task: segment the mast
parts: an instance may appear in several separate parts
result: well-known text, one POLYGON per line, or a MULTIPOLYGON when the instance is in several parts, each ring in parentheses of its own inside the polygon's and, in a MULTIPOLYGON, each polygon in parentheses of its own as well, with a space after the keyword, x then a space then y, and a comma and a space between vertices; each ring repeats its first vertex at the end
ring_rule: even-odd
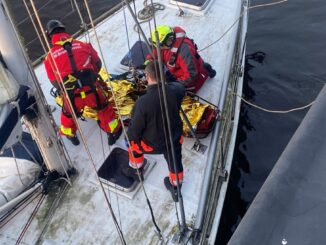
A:
POLYGON ((24 116, 23 121, 28 128, 33 138, 36 142, 40 150, 45 163, 49 171, 53 171, 55 170, 61 174, 64 174, 68 176, 67 171, 73 167, 70 161, 69 161, 61 140, 58 136, 58 130, 43 93, 38 82, 32 66, 21 41, 8 7, 6 2, 4 0, 0 0, 0 28, 3 34, 0 37, 0 51, 8 70, 14 78, 13 83, 15 79, 19 85, 29 86, 36 100, 37 108, 37 117, 32 119, 24 116))

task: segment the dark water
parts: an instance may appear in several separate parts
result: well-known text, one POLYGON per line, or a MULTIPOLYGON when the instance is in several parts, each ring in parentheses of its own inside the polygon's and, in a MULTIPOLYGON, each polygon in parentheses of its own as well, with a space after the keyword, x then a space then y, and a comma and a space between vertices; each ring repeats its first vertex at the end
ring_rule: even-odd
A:
MULTIPOLYGON (((289 0, 288 2, 275 6, 256 9, 250 12, 249 26, 247 38, 247 57, 243 95, 250 101, 266 108, 281 110, 297 107, 307 104, 314 100, 326 80, 325 62, 326 58, 325 46, 326 34, 326 4, 325 0, 289 0)), ((307 110, 285 114, 272 114, 264 112, 243 104, 241 108, 241 112, 233 164, 227 195, 220 228, 217 238, 217 244, 226 244, 239 223, 285 147, 306 113, 307 110)), ((68 31, 75 32, 80 25, 79 18, 70 0, 50 1, 34 0, 39 9, 47 3, 47 8, 41 8, 40 13, 43 23, 53 18, 62 19, 67 26, 68 31)), ((9 0, 11 4, 31 58, 34 59, 43 53, 41 46, 34 40, 35 34, 26 13, 22 0, 9 0)), ((98 16, 120 1, 118 0, 89 0, 93 15, 98 16)), ((252 0, 251 5, 273 2, 270 0, 252 0)))
MULTIPOLYGON (((326 81, 326 74, 325 63, 326 57, 325 46, 326 34, 326 5, 324 0, 289 0, 288 2, 275 6, 257 9, 250 12, 249 26, 247 38, 247 59, 243 95, 252 102, 267 108, 281 110, 298 107, 310 103, 316 96, 326 81)), ((222 217, 222 221, 218 235, 216 245, 226 244, 242 218, 293 134, 299 125, 307 110, 285 114, 273 114, 260 111, 244 104, 242 106, 231 176, 222 217)), ((252 0, 251 5, 273 2, 269 0, 252 0)))

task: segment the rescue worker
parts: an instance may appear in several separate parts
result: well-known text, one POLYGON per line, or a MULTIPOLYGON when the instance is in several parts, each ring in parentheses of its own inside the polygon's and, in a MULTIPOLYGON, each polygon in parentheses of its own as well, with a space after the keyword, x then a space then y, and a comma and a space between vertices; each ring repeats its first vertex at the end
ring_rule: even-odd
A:
POLYGON ((165 187, 171 192, 173 200, 178 202, 177 185, 177 174, 181 185, 183 178, 182 156, 181 152, 182 148, 182 129, 183 125, 179 113, 182 100, 185 94, 185 90, 182 84, 175 82, 168 83, 166 86, 167 106, 169 113, 170 122, 172 133, 173 145, 175 153, 177 173, 174 169, 171 147, 170 143, 169 138, 165 139, 165 132, 168 134, 167 121, 164 109, 162 113, 160 101, 159 90, 163 84, 158 83, 157 73, 155 71, 158 67, 158 62, 151 62, 144 68, 148 83, 146 94, 140 97, 135 104, 131 114, 131 120, 129 124, 127 133, 130 143, 129 150, 129 167, 122 170, 125 175, 139 182, 137 167, 143 180, 142 176, 144 161, 144 154, 163 154, 168 165, 169 175, 164 178, 165 187))
MULTIPOLYGON (((158 43, 160 45, 163 62, 168 70, 167 77, 167 81, 176 80, 184 85, 186 89, 196 93, 199 90, 208 77, 212 78, 216 75, 216 71, 212 68, 210 64, 204 62, 197 50, 197 46, 192 39, 188 38, 185 31, 180 27, 172 27, 165 25, 161 25, 156 28, 160 40, 156 40, 155 30, 152 31, 150 40, 155 47, 158 43)), ((150 54, 146 58, 147 60, 145 64, 154 59, 150 54)), ((157 51, 155 48, 154 54, 157 58, 157 51)))
POLYGON ((71 114, 73 109, 77 116, 80 117, 84 111, 88 110, 97 115, 93 116, 98 120, 99 127, 108 134, 108 141, 109 145, 114 144, 121 134, 122 128, 119 120, 117 118, 113 106, 108 103, 107 85, 99 77, 98 73, 102 65, 101 61, 93 47, 89 44, 73 39, 65 30, 65 26, 58 20, 50 20, 47 24, 47 34, 51 40, 53 45, 44 62, 45 68, 49 79, 53 86, 63 94, 62 86, 64 86, 68 94, 63 95, 63 103, 61 115, 61 122, 60 133, 65 136, 75 145, 79 145, 79 140, 76 134, 77 128, 71 114), (70 107, 67 96, 69 96, 73 108, 70 107))

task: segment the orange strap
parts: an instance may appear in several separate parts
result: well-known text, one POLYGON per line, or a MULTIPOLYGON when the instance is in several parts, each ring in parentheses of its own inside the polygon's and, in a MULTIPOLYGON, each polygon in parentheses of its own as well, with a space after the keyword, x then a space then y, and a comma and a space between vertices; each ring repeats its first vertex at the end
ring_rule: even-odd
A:
MULTIPOLYGON (((175 173, 169 172, 169 178, 172 185, 176 186, 177 184, 177 175, 175 173)), ((183 181, 183 177, 184 178, 183 172, 179 172, 181 173, 178 173, 178 178, 180 183, 184 182, 183 181)))

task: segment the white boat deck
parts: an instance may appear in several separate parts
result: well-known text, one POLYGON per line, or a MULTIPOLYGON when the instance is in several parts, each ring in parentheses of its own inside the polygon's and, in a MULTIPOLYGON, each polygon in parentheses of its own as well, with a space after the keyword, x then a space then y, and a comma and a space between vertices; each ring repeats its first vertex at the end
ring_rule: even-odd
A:
MULTIPOLYGON (((49 225, 46 233, 43 237, 43 244, 121 244, 120 240, 101 189, 96 179, 95 172, 82 143, 78 146, 74 146, 64 138, 65 145, 74 164, 78 170, 79 174, 65 193, 49 225)), ((156 12, 156 23, 184 27, 188 36, 194 39, 200 50, 220 37, 234 22, 240 15, 241 1, 235 0, 212 0, 206 13, 195 13, 185 9, 185 16, 179 17, 177 8, 170 5, 167 0, 158 1, 166 6, 165 10, 156 12)), ((127 244, 157 244, 158 240, 143 191, 140 189, 132 200, 110 191, 109 195, 112 206, 126 240, 127 244)), ((144 182, 145 189, 150 200, 157 223, 161 230, 166 241, 172 238, 171 234, 176 231, 177 221, 174 203, 169 192, 164 188, 163 179, 169 172, 163 156, 150 156, 158 162, 144 182)), ((208 148, 204 155, 191 150, 195 140, 186 138, 183 147, 184 182, 182 186, 182 193, 184 200, 186 219, 188 225, 193 224, 196 215, 206 163, 208 148)), ((217 105, 223 83, 228 78, 230 57, 237 30, 236 26, 217 43, 200 53, 204 60, 211 64, 217 72, 215 79, 208 79, 198 94, 217 105)), ((117 73, 122 72, 119 62, 128 51, 123 12, 119 11, 98 25, 97 30, 106 65, 110 73, 117 73)), ((80 122, 93 158, 98 169, 112 149, 108 147, 106 134, 101 131, 95 121, 87 120, 87 122, 80 122)), ((24 215, 18 215, 0 230, 0 243, 5 244, 12 244, 18 237, 37 201, 35 201, 25 209, 24 215)), ((39 237, 44 217, 51 203, 51 198, 47 197, 25 235, 22 244, 34 244, 39 237)), ((60 109, 49 94, 51 87, 45 73, 44 66, 34 69, 49 103, 57 107, 54 116, 59 124, 60 109)), ((130 45, 138 40, 138 34, 133 31, 134 22, 126 8, 130 45)), ((91 44, 99 51, 93 32, 90 32, 91 44)), ((148 24, 144 22, 142 26, 146 35, 149 36, 148 24)), ((202 140, 203 144, 210 146, 211 136, 202 140)), ((116 145, 125 148, 122 135, 116 145)), ((143 1, 138 0, 137 5, 137 10, 141 10, 143 1)))

